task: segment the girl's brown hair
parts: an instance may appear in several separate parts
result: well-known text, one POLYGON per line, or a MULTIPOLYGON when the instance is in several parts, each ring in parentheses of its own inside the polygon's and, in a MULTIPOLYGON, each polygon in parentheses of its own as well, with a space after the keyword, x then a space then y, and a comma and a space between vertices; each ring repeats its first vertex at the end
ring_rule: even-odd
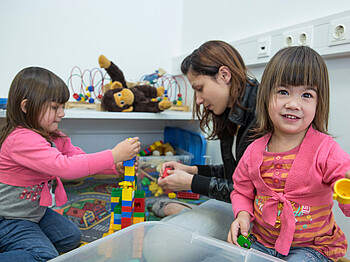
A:
POLYGON ((269 104, 271 100, 274 90, 279 86, 303 86, 314 87, 317 91, 317 105, 315 117, 312 123, 313 128, 323 133, 327 134, 328 127, 329 105, 329 82, 327 66, 323 58, 314 50, 307 46, 299 46, 297 47, 288 47, 280 50, 271 58, 264 71, 258 92, 256 109, 257 117, 257 125, 256 132, 257 136, 262 136, 273 131, 273 124, 268 113, 269 104))
POLYGON ((206 75, 211 77, 216 80, 216 76, 221 66, 226 66, 231 72, 231 80, 229 108, 223 113, 219 115, 216 115, 211 111, 196 104, 196 94, 194 94, 193 107, 193 117, 197 116, 200 121, 200 127, 202 131, 208 133, 208 139, 213 139, 217 138, 221 139, 226 136, 232 137, 237 132, 237 126, 230 121, 228 121, 228 116, 231 108, 238 106, 244 109, 239 102, 244 93, 246 84, 248 83, 252 84, 247 74, 247 69, 241 56, 231 45, 223 41, 208 41, 195 50, 182 61, 181 68, 182 73, 186 75, 190 73, 194 75, 206 75))
POLYGON ((62 79, 50 71, 46 69, 38 67, 29 67, 20 71, 13 80, 10 87, 8 96, 6 117, 5 124, 2 128, 0 138, 0 147, 9 134, 17 127, 21 127, 30 129, 38 133, 49 141, 50 137, 57 137, 61 135, 57 132, 49 133, 42 128, 39 124, 39 118, 44 111, 48 108, 51 102, 56 102, 60 104, 63 104, 67 102, 69 98, 69 89, 62 79), (21 102, 26 99, 26 113, 23 112, 21 108, 21 102))

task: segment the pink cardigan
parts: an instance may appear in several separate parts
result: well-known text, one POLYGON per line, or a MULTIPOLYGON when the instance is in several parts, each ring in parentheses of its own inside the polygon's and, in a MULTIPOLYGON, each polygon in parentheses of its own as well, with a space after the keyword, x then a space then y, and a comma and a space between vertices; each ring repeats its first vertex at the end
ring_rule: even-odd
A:
POLYGON ((111 150, 106 150, 101 152, 90 154, 86 154, 79 148, 72 145, 70 138, 66 137, 58 138, 53 140, 56 147, 52 147, 42 136, 35 132, 25 128, 17 128, 6 138, 2 145, 0 152, 0 182, 10 185, 25 187, 45 183, 41 194, 40 205, 45 206, 51 205, 52 199, 48 186, 48 180, 57 179, 57 187, 55 191, 56 205, 61 206, 67 202, 67 197, 60 178, 71 179, 82 177, 98 173, 111 174, 118 174, 115 168, 113 156, 111 150))
MULTIPOLYGON (((350 156, 329 136, 319 132, 310 127, 301 145, 287 178, 285 185, 284 193, 276 193, 265 184, 260 173, 260 167, 263 161, 263 153, 272 134, 269 134, 255 141, 247 148, 236 169, 233 175, 234 189, 231 194, 232 205, 235 216, 242 210, 249 212, 254 220, 253 209, 253 203, 255 195, 254 189, 256 189, 258 195, 271 197, 267 200, 262 211, 262 219, 267 223, 273 226, 276 223, 278 202, 284 203, 284 207, 281 215, 281 222, 282 224, 280 234, 275 244, 275 249, 280 253, 284 255, 288 254, 293 238, 295 226, 295 220, 292 207, 290 201, 293 201, 301 205, 316 206, 328 204, 332 203, 333 187, 334 183, 338 180, 345 177, 345 173, 350 170, 350 156)), ((339 205, 346 216, 350 216, 350 205, 339 205)))

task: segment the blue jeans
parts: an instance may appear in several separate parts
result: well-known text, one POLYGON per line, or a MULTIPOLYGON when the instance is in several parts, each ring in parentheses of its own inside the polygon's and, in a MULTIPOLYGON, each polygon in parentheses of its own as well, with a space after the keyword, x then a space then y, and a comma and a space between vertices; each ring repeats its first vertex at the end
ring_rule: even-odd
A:
POLYGON ((48 208, 42 219, 37 223, 26 220, 8 219, 0 219, 0 262, 14 262, 19 261, 23 262, 38 261, 46 261, 56 257, 61 253, 69 251, 79 246, 81 238, 81 232, 79 228, 68 219, 56 212, 48 208))
POLYGON ((333 261, 327 258, 317 251, 311 248, 305 247, 291 247, 288 255, 286 256, 283 255, 277 252, 275 249, 266 247, 257 241, 253 243, 249 247, 262 252, 289 262, 329 262, 333 261))

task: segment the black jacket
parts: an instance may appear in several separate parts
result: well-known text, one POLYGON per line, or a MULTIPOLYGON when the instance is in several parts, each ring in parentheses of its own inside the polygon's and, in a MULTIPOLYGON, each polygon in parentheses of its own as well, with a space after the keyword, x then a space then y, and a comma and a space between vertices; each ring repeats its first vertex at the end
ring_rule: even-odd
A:
POLYGON ((242 109, 238 107, 230 111, 229 120, 238 125, 240 125, 237 135, 236 142, 236 155, 237 159, 234 159, 232 152, 234 137, 227 138, 220 141, 221 154, 223 162, 221 165, 197 165, 198 169, 198 174, 194 175, 191 186, 191 190, 195 193, 201 194, 215 199, 230 202, 230 194, 233 189, 232 175, 236 167, 246 148, 252 141, 252 139, 248 137, 251 135, 251 129, 255 123, 256 119, 255 113, 258 84, 257 80, 252 80, 257 86, 247 85, 241 103, 242 106, 249 109, 248 111, 242 109))

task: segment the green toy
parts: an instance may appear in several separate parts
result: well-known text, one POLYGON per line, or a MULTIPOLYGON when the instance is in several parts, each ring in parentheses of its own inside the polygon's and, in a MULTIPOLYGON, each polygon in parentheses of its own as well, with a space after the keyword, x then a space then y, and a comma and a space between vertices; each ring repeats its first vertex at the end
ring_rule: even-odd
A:
POLYGON ((256 237, 252 234, 248 234, 248 236, 246 237, 242 235, 240 235, 237 239, 238 244, 242 247, 249 249, 252 243, 256 241, 256 237))

